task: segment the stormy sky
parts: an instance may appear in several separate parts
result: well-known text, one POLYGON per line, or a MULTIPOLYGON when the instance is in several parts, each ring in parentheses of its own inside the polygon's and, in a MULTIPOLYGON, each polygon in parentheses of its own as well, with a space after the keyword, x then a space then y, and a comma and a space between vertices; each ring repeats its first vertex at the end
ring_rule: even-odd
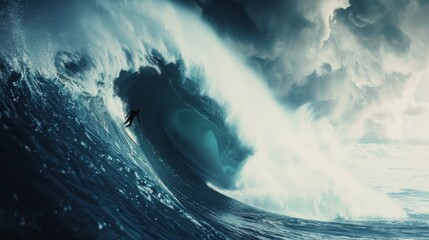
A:
POLYGON ((247 62, 268 84, 277 98, 285 107, 293 110, 305 106, 310 108, 315 119, 327 119, 342 138, 429 138, 429 72, 427 40, 429 36, 429 1, 425 0, 280 0, 174 0, 179 4, 198 14, 213 28, 226 44, 243 56, 247 62))

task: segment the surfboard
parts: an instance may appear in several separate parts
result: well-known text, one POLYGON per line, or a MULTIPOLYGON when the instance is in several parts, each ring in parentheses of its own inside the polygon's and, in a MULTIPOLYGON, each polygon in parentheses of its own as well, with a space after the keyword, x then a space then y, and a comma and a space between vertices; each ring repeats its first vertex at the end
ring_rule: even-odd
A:
POLYGON ((139 143, 137 141, 136 137, 134 135, 129 129, 125 128, 124 129, 125 133, 129 138, 130 140, 134 142, 134 143, 139 145, 139 143))

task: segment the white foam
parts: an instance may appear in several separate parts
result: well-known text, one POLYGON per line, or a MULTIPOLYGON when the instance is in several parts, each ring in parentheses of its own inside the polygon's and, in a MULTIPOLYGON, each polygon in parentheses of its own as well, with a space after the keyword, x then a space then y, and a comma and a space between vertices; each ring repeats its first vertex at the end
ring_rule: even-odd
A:
MULTIPOLYGON (((254 148, 255 153, 248 161, 238 178, 235 191, 218 191, 243 202, 270 211, 306 218, 321 219, 333 219, 338 217, 349 219, 378 217, 389 218, 399 218, 404 216, 404 211, 384 195, 374 192, 358 182, 335 162, 335 156, 342 152, 328 123, 313 121, 309 112, 304 108, 294 113, 287 112, 274 98, 268 88, 259 77, 243 64, 243 60, 232 50, 223 45, 222 41, 196 16, 162 1, 146 1, 125 3, 115 2, 97 2, 104 11, 82 13, 82 26, 84 33, 79 30, 80 38, 88 40, 81 46, 70 46, 71 49, 83 49, 90 55, 95 67, 87 74, 85 79, 88 83, 82 84, 81 91, 91 95, 102 94, 109 112, 114 119, 120 119, 123 114, 123 104, 114 96, 113 81, 118 77, 121 70, 136 70, 140 67, 150 65, 147 57, 150 50, 155 48, 168 61, 174 61, 178 58, 183 58, 188 77, 197 81, 204 85, 202 94, 210 96, 228 110, 227 124, 236 130, 241 140, 254 148), (130 56, 131 61, 127 61, 126 50, 130 56)), ((62 46, 53 46, 52 50, 62 49, 62 46)))
POLYGON ((342 151, 328 123, 313 121, 309 112, 304 108, 295 113, 290 113, 278 104, 262 80, 244 65, 241 60, 216 37, 208 28, 191 15, 186 14, 175 20, 176 25, 172 32, 173 36, 179 35, 179 48, 185 59, 190 65, 189 69, 195 64, 203 66, 206 81, 203 93, 209 95, 227 108, 229 112, 227 121, 230 126, 236 128, 241 140, 252 146, 255 152, 242 171, 237 182, 237 190, 233 191, 220 190, 220 192, 246 203, 270 211, 300 217, 325 220, 339 218, 350 219, 373 218, 403 218, 405 214, 401 207, 385 196, 372 190, 360 183, 334 161, 334 157, 340 155, 342 151))

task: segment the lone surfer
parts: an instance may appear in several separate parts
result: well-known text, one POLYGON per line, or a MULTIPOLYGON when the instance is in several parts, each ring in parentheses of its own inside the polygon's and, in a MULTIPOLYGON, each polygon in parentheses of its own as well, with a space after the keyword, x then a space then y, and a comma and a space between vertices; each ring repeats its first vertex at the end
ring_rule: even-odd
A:
POLYGON ((126 124, 128 123, 129 124, 124 127, 127 127, 131 125, 135 117, 137 116, 139 122, 140 124, 140 120, 139 115, 140 110, 139 108, 135 111, 133 110, 129 112, 126 116, 126 121, 123 123, 126 124))

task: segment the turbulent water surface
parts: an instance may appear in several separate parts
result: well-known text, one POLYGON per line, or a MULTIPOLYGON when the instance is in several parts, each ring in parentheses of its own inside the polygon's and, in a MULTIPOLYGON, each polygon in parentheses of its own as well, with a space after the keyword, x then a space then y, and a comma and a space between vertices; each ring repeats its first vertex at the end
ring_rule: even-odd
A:
MULTIPOLYGON (((331 49, 348 48, 341 39, 347 16, 363 26, 350 31, 358 36, 363 27, 382 17, 352 18, 354 12, 366 7, 352 1, 328 1, 324 4, 305 1, 300 8, 295 1, 284 1, 288 8, 314 13, 301 17, 285 10, 287 34, 312 39, 311 31, 295 32, 286 21, 291 21, 298 26, 315 26, 319 40, 297 56, 291 49, 300 47, 300 38, 280 39, 259 53, 276 35, 262 38, 252 31, 264 31, 264 12, 268 9, 253 2, 201 1, 107 1, 8 1, 0 3, 0 134, 0 235, 2 239, 300 239, 343 239, 356 238, 379 239, 404 238, 408 239, 429 238, 429 145, 427 141, 381 141, 377 134, 389 128, 378 125, 397 115, 379 111, 386 102, 380 100, 384 93, 390 97, 404 87, 411 75, 386 72, 390 82, 401 82, 398 86, 373 89, 355 79, 367 79, 378 76, 369 65, 354 65, 354 84, 347 93, 334 95, 333 99, 324 99, 332 87, 339 90, 344 86, 332 79, 349 78, 347 65, 342 67, 325 52, 317 57, 330 61, 309 72, 306 81, 300 79, 319 59, 300 65, 298 59, 308 57, 311 46, 331 49), (283 44, 296 62, 285 61, 277 77, 285 73, 283 83, 277 83, 273 72, 281 58, 270 55, 283 44), (136 119, 129 128, 123 128, 124 117, 129 110, 140 108, 140 122, 136 119), (372 116, 363 109, 374 109, 376 117, 362 125, 370 129, 365 132, 357 120, 372 116), (354 133, 359 130, 362 135, 376 140, 358 141, 354 133), (237 26, 250 19, 255 22, 246 30, 237 26), (289 88, 287 93, 280 90, 281 86, 289 88), (326 12, 319 16, 315 8, 326 12), (330 24, 338 24, 338 28, 328 28, 330 24), (242 20, 230 19, 232 14, 242 20)), ((396 36, 386 47, 406 48, 409 43, 394 24, 377 33, 396 36)), ((391 10, 367 5, 367 15, 391 10)), ((355 53, 344 50, 341 58, 355 53)), ((270 14, 278 14, 274 8, 270 14)))

